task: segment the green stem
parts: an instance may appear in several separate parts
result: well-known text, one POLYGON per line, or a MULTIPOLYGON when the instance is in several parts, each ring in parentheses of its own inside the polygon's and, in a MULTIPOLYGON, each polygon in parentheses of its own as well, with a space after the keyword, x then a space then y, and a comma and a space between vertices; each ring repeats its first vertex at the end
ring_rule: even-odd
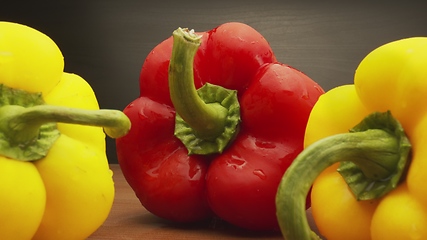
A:
POLYGON ((37 160, 45 156, 56 139, 59 134, 56 128, 56 122, 87 125, 103 127, 106 134, 114 139, 126 135, 130 128, 130 121, 123 112, 116 110, 87 110, 48 105, 38 105, 27 107, 16 105, 5 105, 0 108, 0 154, 15 159, 23 161, 30 161, 37 160))
POLYGON ((200 98, 194 85, 193 66, 193 60, 201 41, 201 37, 193 32, 186 29, 179 28, 173 32, 174 43, 169 70, 169 80, 170 96, 176 111, 182 118, 194 131, 200 137, 206 139, 213 139, 217 137, 224 131, 225 121, 227 114, 227 109, 222 106, 218 103, 206 103, 200 98))
POLYGON ((285 239, 294 240, 320 239, 315 233, 311 231, 307 219, 305 201, 310 188, 318 175, 328 167, 336 163, 345 161, 354 163, 357 170, 364 174, 355 174, 364 176, 361 182, 354 183, 354 175, 345 178, 348 184, 355 184, 357 190, 363 185, 363 191, 356 192, 364 199, 370 199, 380 197, 396 187, 401 177, 409 155, 410 145, 405 135, 401 135, 403 129, 394 125, 389 129, 363 129, 362 131, 339 134, 322 139, 308 146, 294 161, 284 175, 278 189, 276 199, 277 215, 281 230, 285 239))
POLYGON ((0 108, 1 130, 9 132, 8 135, 12 137, 16 142, 23 142, 28 141, 36 137, 39 127, 44 124, 51 122, 57 122, 96 126, 103 127, 106 134, 112 138, 117 138, 125 135, 130 130, 130 122, 126 115, 122 112, 117 110, 108 110, 104 109, 98 110, 88 110, 49 105, 38 105, 31 107, 23 107, 16 105, 7 105, 0 108))

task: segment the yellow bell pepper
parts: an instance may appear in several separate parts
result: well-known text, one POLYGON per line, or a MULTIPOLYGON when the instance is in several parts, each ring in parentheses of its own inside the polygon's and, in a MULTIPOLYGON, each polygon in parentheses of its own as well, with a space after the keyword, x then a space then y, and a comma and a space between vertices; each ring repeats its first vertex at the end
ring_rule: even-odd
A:
POLYGON ((93 90, 85 80, 77 75, 64 72, 64 60, 60 50, 53 40, 44 34, 30 27, 10 22, 0 22, 0 239, 56 239, 85 239, 103 223, 110 212, 114 196, 114 185, 105 152, 105 135, 102 128, 111 137, 116 138, 125 135, 130 127, 130 120, 119 110, 100 110, 93 90))
POLYGON ((322 95, 312 110, 306 130, 305 141, 305 149, 283 177, 276 199, 277 212, 283 235, 290 240, 318 239, 318 235, 310 231, 304 211, 300 205, 303 197, 294 197, 288 202, 286 198, 289 194, 302 195, 307 194, 313 181, 311 197, 312 205, 312 214, 321 236, 328 240, 343 239, 370 239, 374 240, 413 239, 427 239, 427 189, 424 185, 427 181, 427 108, 425 100, 427 93, 427 37, 415 37, 395 41, 381 46, 370 53, 362 60, 355 73, 354 84, 337 87, 322 95), (388 120, 394 119, 396 124, 402 127, 400 134, 374 137, 368 130, 358 131, 360 126, 372 120, 372 116, 381 116, 386 119, 381 127, 373 127, 377 132, 391 133, 388 120), (386 191, 372 189, 382 186, 386 191), (356 137, 364 133, 366 137, 356 137))

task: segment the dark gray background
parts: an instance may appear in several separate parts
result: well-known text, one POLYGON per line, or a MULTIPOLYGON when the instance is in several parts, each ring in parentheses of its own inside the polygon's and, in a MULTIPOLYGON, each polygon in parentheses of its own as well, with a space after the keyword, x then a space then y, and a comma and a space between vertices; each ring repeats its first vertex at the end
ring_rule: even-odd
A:
MULTIPOLYGON (((289 64, 304 72, 327 90, 353 81, 353 74, 358 64, 365 55, 375 48, 390 41, 413 36, 427 36, 427 23, 426 4, 421 1, 323 1, 319 0, 299 1, 273 0, 256 1, 248 0, 185 1, 139 0, 92 0, 56 1, 24 1, 14 0, 0 5, 0 20, 13 21, 28 25, 41 31, 50 36, 58 45, 62 51, 65 59, 65 71, 79 74, 91 84, 102 108, 122 109, 139 95, 138 81, 140 69, 146 56, 153 47, 171 35, 172 31, 179 27, 193 28, 197 31, 206 31, 228 21, 239 21, 250 25, 259 31, 270 43, 279 61, 289 64)), ((114 140, 107 139, 107 152, 110 162, 117 163, 114 140)))

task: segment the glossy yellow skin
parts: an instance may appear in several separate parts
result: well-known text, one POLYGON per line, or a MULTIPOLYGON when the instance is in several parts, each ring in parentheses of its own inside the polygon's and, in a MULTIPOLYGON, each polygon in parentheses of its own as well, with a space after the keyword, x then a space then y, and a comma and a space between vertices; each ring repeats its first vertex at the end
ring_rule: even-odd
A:
POLYGON ((333 134, 346 132, 370 113, 377 111, 390 111, 401 123, 413 146, 411 162, 406 176, 402 183, 395 189, 382 198, 371 201, 356 201, 342 178, 336 171, 337 165, 332 166, 323 172, 315 181, 312 192, 312 208, 313 216, 321 234, 329 240, 345 239, 349 240, 354 239, 391 240, 396 239, 427 239, 427 188, 425 184, 427 180, 427 107, 426 101, 427 91, 427 38, 409 38, 387 44, 376 49, 365 57, 356 70, 354 85, 348 85, 335 88, 320 97, 311 114, 307 127, 305 142, 306 146, 320 139, 333 134))
MULTIPOLYGON (((37 239, 50 240, 72 239, 74 240, 85 239, 99 227, 105 220, 110 212, 114 197, 114 185, 105 152, 105 136, 101 127, 94 127, 59 123, 58 128, 61 134, 45 158, 32 162, 24 162, 0 157, 0 239, 37 239)), ((62 53, 52 39, 38 31, 22 25, 6 22, 0 22, 0 82, 10 87, 23 89, 29 92, 41 92, 47 104, 87 109, 99 109, 98 103, 93 91, 87 82, 77 75, 63 72, 64 64, 62 53)))

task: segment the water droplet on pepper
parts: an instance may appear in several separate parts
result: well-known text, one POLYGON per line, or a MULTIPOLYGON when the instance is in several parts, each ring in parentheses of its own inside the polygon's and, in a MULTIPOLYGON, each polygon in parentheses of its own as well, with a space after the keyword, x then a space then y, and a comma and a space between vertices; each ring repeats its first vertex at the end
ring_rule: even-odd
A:
POLYGON ((229 167, 233 167, 235 169, 239 169, 243 168, 244 165, 246 165, 246 161, 243 159, 235 155, 232 155, 230 159, 227 162, 227 163, 229 167))
POLYGON ((267 177, 264 172, 260 169, 255 169, 253 172, 253 174, 259 177, 260 179, 265 180, 267 177))

